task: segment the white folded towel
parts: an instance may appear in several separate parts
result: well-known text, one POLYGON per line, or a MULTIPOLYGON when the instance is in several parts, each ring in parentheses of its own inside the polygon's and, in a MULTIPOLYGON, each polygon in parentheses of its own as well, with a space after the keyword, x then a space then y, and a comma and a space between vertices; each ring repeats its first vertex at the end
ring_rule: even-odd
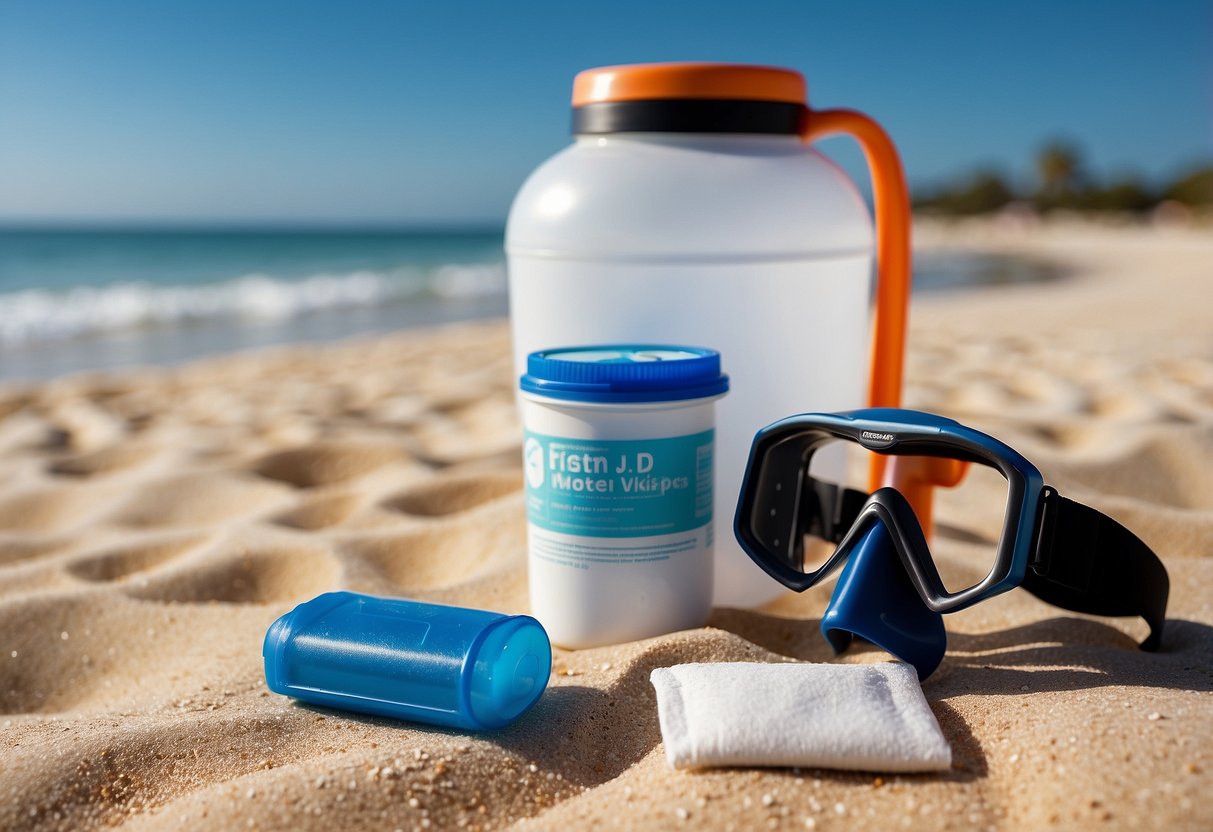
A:
POLYGON ((650 677, 657 694, 660 725, 668 761, 673 768, 721 766, 797 766, 881 772, 940 771, 951 767, 951 749, 924 697, 914 668, 901 662, 864 665, 801 663, 695 663, 655 669, 650 677))

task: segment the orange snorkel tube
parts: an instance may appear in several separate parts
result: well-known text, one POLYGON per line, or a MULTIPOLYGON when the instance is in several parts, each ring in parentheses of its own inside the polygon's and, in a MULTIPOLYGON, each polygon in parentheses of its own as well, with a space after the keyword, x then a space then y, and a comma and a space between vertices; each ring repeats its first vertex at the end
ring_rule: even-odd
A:
MULTIPOLYGON (((843 109, 815 111, 807 109, 800 137, 807 143, 835 134, 851 135, 863 149, 872 179, 876 232, 877 284, 867 405, 871 407, 900 407, 911 283, 911 217, 909 195, 900 159, 892 141, 876 121, 859 112, 843 109)), ((932 532, 932 499, 934 486, 952 487, 963 480, 968 463, 952 460, 921 457, 888 457, 873 453, 869 470, 869 491, 888 485, 898 489, 913 507, 927 536, 932 532)))

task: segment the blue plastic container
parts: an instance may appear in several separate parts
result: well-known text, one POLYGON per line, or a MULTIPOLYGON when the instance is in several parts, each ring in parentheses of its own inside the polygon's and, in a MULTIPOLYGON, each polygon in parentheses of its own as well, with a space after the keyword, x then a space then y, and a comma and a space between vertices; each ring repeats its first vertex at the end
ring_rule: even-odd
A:
POLYGON ((448 727, 477 730, 501 728, 515 720, 535 703, 545 688, 551 671, 551 646, 545 631, 535 618, 345 592, 320 594, 275 621, 268 630, 262 647, 269 690, 315 704, 448 727))

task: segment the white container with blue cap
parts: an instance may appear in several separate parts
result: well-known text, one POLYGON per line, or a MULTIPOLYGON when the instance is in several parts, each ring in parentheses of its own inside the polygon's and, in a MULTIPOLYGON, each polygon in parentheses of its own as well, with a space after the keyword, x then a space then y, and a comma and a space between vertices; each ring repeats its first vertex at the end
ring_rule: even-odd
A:
POLYGON ((521 380, 531 608, 555 644, 575 649, 630 641, 704 625, 710 613, 713 587, 713 503, 715 424, 714 403, 728 391, 728 377, 721 372, 721 356, 714 350, 683 346, 628 344, 553 349, 531 353, 521 380))

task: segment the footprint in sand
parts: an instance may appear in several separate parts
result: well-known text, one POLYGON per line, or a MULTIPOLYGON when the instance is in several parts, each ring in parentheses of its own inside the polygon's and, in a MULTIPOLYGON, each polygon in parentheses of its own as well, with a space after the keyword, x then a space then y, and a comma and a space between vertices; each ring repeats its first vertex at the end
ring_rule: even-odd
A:
POLYGON ((51 463, 46 467, 50 473, 59 475, 86 478, 106 475, 140 466, 158 454, 158 448, 146 445, 118 444, 113 446, 89 453, 75 455, 51 463))
POLYGON ((500 395, 482 399, 474 403, 443 413, 433 413, 418 422, 411 432, 411 448, 417 457, 423 461, 438 466, 444 466, 501 455, 516 455, 520 453, 520 431, 515 404, 511 396, 500 395))
POLYGON ((336 560, 328 552, 317 549, 283 547, 211 556, 200 562, 188 561, 150 576, 144 585, 127 588, 127 594, 137 599, 179 603, 263 604, 298 601, 337 588, 341 570, 336 560))
POLYGON ((281 485, 243 476, 212 473, 202 473, 156 481, 143 486, 119 510, 112 521, 123 525, 141 527, 200 526, 257 514, 283 504, 290 498, 289 492, 281 485))
MULTIPOLYGON (((257 719, 208 713, 207 726, 200 729, 197 714, 186 707, 178 718, 168 714, 159 725, 115 723, 103 726, 73 746, 71 755, 16 754, 16 765, 26 769, 31 786, 22 792, 22 800, 12 802, 21 815, 0 809, 0 828, 36 828, 94 829, 164 821, 159 812, 149 813, 149 807, 160 809, 199 790, 266 771, 266 748, 273 748, 277 765, 295 765, 311 751, 295 727, 278 719, 257 719), (55 822, 50 824, 51 810, 39 807, 54 807, 55 822)), ((212 828, 226 828, 211 821, 212 828)))
POLYGON ((109 582, 118 581, 135 574, 151 570, 177 558, 201 546, 211 539, 210 535, 177 535, 168 537, 160 537, 118 547, 96 554, 86 555, 70 563, 67 567, 68 572, 76 577, 89 582, 109 582))
POLYGON ((300 505, 274 517, 274 522, 282 526, 308 531, 316 531, 341 524, 361 506, 362 498, 356 493, 341 493, 317 496, 304 502, 300 505))
POLYGON ((41 535, 7 534, 0 534, 0 566, 53 556, 75 545, 76 541, 73 537, 49 537, 41 535))
POLYGON ((226 645, 201 645, 194 636, 203 627, 245 626, 230 610, 199 608, 191 614, 105 592, 26 596, 6 600, 0 607, 0 714, 53 713, 119 710, 137 702, 153 701, 175 687, 197 687, 190 675, 222 661, 233 649, 226 645))
POLYGON ((341 553, 356 578, 364 584, 386 583, 385 589, 401 594, 467 585, 487 575, 522 570, 525 557, 525 519, 514 501, 503 501, 483 505, 475 521, 440 522, 400 534, 353 538, 341 545, 341 553))
POLYGON ((315 443, 309 446, 274 453, 257 461, 252 469, 262 476, 300 488, 309 488, 345 482, 361 476, 390 463, 407 459, 406 454, 397 446, 384 443, 330 443, 315 443))
POLYGON ((1165 507, 1198 510, 1213 510, 1213 470, 1206 461, 1213 459, 1213 426, 1150 427, 1139 441, 1122 443, 1113 452, 1098 458, 1064 462, 1058 465, 1067 478, 1104 495, 1115 495, 1165 507))
POLYGON ((35 532, 59 532, 85 524, 107 508, 113 502, 110 492, 99 492, 97 488, 71 485, 36 488, 9 496, 0 499, 0 530, 35 532))
MULTIPOLYGON (((1022 451, 1039 464, 1044 464, 1045 460, 1037 454, 1050 454, 1097 451, 1109 447, 1123 431, 1112 424, 1088 419, 1071 417, 1067 419, 1058 418, 1037 423, 1021 423, 1013 426, 1015 433, 1024 435, 1025 441, 1022 451)), ((1017 448, 1018 436, 1001 437, 1017 448)))
POLYGON ((520 491, 523 485, 521 474, 515 470, 494 473, 457 475, 429 480, 384 501, 382 505, 386 508, 412 515, 427 517, 441 517, 466 511, 506 495, 520 491))

